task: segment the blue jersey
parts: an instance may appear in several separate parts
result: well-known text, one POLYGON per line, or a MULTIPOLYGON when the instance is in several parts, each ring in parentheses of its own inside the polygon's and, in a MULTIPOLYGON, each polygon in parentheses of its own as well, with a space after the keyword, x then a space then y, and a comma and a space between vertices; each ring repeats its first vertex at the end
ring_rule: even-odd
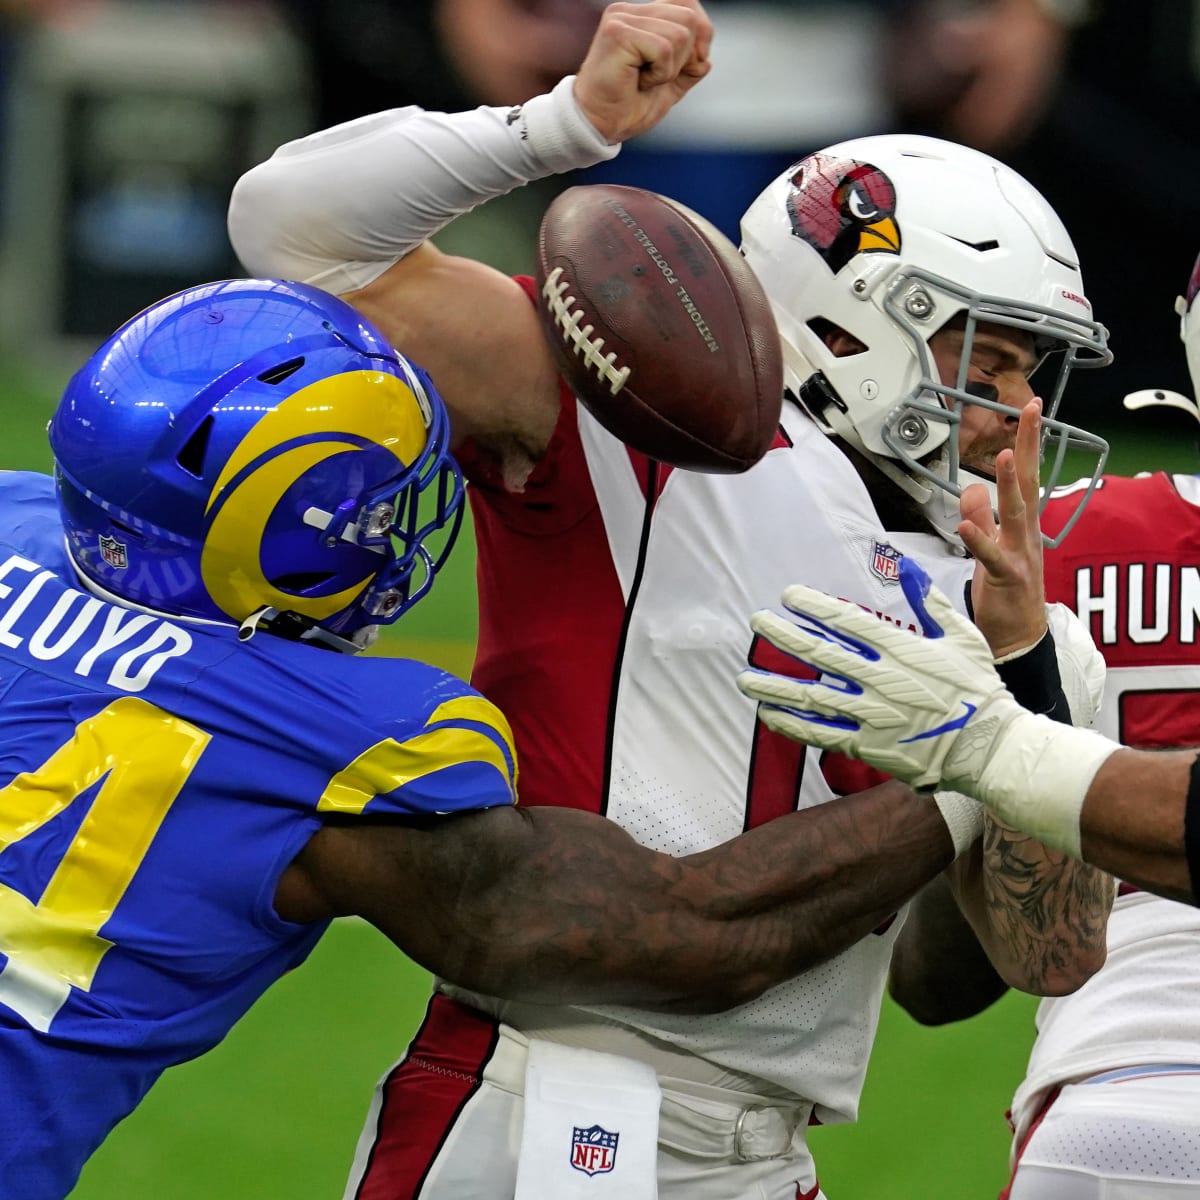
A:
POLYGON ((41 474, 0 473, 0 1095, 0 1193, 29 1200, 63 1196, 112 1126, 133 1109, 163 1069, 211 1049, 272 982, 304 960, 326 926, 285 923, 273 910, 279 876, 330 813, 344 818, 441 814, 515 803, 512 735, 499 712, 465 684, 435 668, 411 661, 345 656, 261 633, 240 644, 233 628, 187 623, 107 602, 80 588, 67 557, 51 480, 41 474))

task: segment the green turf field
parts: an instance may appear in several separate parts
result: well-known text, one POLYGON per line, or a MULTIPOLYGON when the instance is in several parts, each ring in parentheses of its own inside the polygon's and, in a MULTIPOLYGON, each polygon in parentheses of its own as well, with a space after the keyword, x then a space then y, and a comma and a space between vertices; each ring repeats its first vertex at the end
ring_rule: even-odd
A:
MULTIPOLYGON (((361 922, 339 921, 305 966, 277 984, 222 1045, 203 1059, 168 1072, 133 1116, 117 1129, 86 1169, 74 1196, 79 1200, 290 1200, 338 1197, 374 1081, 402 1050, 423 1010, 429 978, 361 922)), ((812 1141, 824 1187, 833 1200, 956 1200, 994 1196, 1004 1182, 1008 1135, 1003 1116, 1032 1038, 1033 999, 1011 995, 975 1020, 940 1030, 924 1030, 888 1004, 864 1096, 859 1126, 813 1130, 812 1141)), ((475 628, 474 584, 469 541, 438 585, 438 602, 419 605, 404 623, 406 638, 389 637, 385 651, 420 655, 460 672, 468 671, 475 628)), ((3 398, 0 467, 46 467, 43 432, 54 384, 7 365, 3 398)), ((1110 469, 1127 472, 1156 466, 1192 470, 1196 454, 1190 438, 1162 444, 1131 440, 1128 430, 1108 431, 1116 443, 1110 469)))

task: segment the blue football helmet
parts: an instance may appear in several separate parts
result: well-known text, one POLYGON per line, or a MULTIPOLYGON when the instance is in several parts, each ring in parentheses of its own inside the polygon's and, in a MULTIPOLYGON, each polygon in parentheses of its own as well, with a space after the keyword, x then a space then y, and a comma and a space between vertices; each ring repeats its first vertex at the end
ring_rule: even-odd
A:
POLYGON ((462 476, 448 452, 448 415, 428 376, 403 357, 349 305, 315 288, 286 281, 227 280, 188 289, 148 307, 111 336, 71 380, 49 425, 58 495, 70 553, 81 575, 96 588, 140 607, 192 618, 239 623, 263 609, 293 613, 342 638, 371 625, 391 623, 426 594, 452 546, 464 514, 462 476), (436 554, 424 544, 435 533, 440 543, 436 554))

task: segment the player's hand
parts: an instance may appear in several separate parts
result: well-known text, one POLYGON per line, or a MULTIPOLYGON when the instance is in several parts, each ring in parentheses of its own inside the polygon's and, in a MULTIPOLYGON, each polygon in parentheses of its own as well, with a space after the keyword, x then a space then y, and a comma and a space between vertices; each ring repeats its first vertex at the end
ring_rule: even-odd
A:
POLYGON ((684 95, 709 72, 712 26, 698 0, 657 0, 649 3, 613 3, 605 9, 585 59, 579 69, 574 86, 575 97, 584 114, 611 145, 623 142, 655 126, 684 95))
POLYGON ((983 772, 1004 728, 1023 712, 1005 688, 993 666, 991 649, 978 629, 955 609, 914 560, 906 557, 900 561, 900 582, 925 636, 877 619, 857 606, 803 586, 789 587, 782 598, 793 619, 765 610, 752 615, 751 627, 783 652, 826 673, 821 680, 805 680, 749 668, 736 677, 740 690, 759 703, 759 717, 768 728, 792 738, 859 758, 915 786, 970 791, 983 772))
POLYGON ((996 659, 1037 643, 1047 629, 1043 567, 1043 544, 1040 526, 1040 466, 1041 400, 1034 398, 1021 411, 1014 450, 1001 450, 995 461, 999 523, 998 527, 986 486, 977 483, 964 488, 960 503, 959 535, 977 562, 971 585, 972 606, 975 622, 986 638, 996 659))

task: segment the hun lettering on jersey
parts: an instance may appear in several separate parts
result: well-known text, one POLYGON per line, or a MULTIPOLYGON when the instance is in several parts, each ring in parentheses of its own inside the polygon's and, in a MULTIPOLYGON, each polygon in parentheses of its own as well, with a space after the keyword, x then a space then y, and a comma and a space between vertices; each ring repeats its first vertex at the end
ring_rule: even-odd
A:
MULTIPOLYGON (((1200 480, 1159 473, 1138 478, 1104 477, 1075 528, 1061 546, 1045 556, 1047 599, 1060 601, 1077 612, 1104 655, 1109 671, 1098 728, 1121 742, 1150 748, 1200 743, 1200 707, 1193 702, 1200 687, 1200 564, 1200 480), (1146 529, 1157 531, 1148 543, 1146 529)), ((1064 488, 1048 504, 1042 524, 1053 535, 1078 503, 1078 494, 1064 488)))
MULTIPOLYGON (((1200 745, 1200 644, 1195 637, 1200 593, 1195 563, 1200 563, 1200 479, 1159 473, 1132 478, 1105 476, 1064 543, 1044 555, 1047 598, 1077 609, 1108 663, 1103 700, 1096 724, 1101 733, 1127 744, 1151 748, 1200 745)), ((1043 999, 1037 1015, 1038 1036, 1011 1108, 1016 1138, 1022 1140, 1063 1082, 1137 1064, 1193 1063, 1196 1045, 1195 1013, 1200 990, 1200 957, 1194 952, 1200 929, 1197 909, 1121 886, 1107 930, 1108 958, 1102 971, 1074 994, 1043 999)), ((1053 536, 1072 514, 1083 488, 1057 489, 1043 513, 1043 527, 1053 536)), ((1158 1184, 1132 1185, 1139 1196, 1158 1184)))

